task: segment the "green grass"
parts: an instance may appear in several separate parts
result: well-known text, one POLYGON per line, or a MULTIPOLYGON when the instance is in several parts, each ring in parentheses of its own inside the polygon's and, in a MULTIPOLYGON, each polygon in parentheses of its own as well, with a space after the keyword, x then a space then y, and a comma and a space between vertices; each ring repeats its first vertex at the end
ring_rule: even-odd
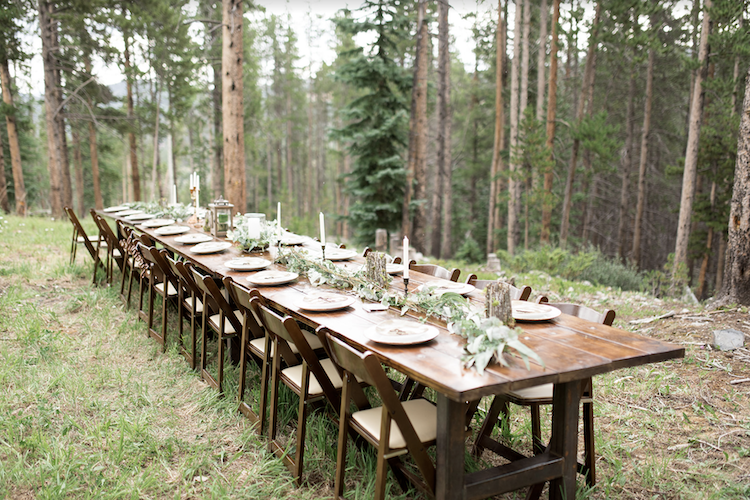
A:
MULTIPOLYGON (((335 470, 337 427, 322 411, 313 411, 308 422, 304 487, 295 487, 284 465, 267 451, 267 443, 237 410, 238 367, 228 365, 225 376, 225 398, 205 385, 177 351, 176 309, 170 309, 170 344, 165 354, 145 333, 145 325, 119 300, 119 272, 114 287, 91 286, 91 259, 81 247, 76 264, 69 264, 70 223, 46 218, 0 218, 0 388, 0 498, 295 498, 300 500, 331 497, 335 470)), ((594 378, 598 485, 591 490, 580 484, 577 499, 685 498, 738 499, 750 496, 750 414, 747 385, 731 386, 715 377, 728 362, 724 354, 689 347, 685 359, 621 370, 594 378)), ((670 300, 658 301, 644 292, 628 291, 532 270, 506 274, 554 300, 582 302, 597 308, 616 308, 619 326, 637 330, 625 321, 683 307, 670 300)), ((347 498, 371 499, 374 489, 376 453, 367 445, 361 451, 351 443, 347 451, 347 498)), ((524 452, 530 452, 529 410, 512 406, 508 421, 494 435, 524 452)), ((297 396, 281 387, 280 410, 282 436, 294 436, 297 396)), ((250 362, 246 398, 253 405, 259 398, 259 369, 250 362)), ((422 498, 416 491, 402 492, 391 476, 388 498, 422 498)), ((478 267, 455 261, 440 263, 491 278, 478 267)), ((469 470, 500 462, 486 454, 479 463, 467 455, 469 470)), ((549 434, 549 408, 543 408, 543 435, 549 434)), ((641 332, 662 333, 658 326, 646 325, 641 332)), ((478 428, 484 414, 480 409, 471 427, 478 428)), ((505 500, 524 497, 524 491, 502 496, 505 500)), ((215 374, 215 358, 212 354, 208 368, 215 374)), ((209 341, 208 352, 215 352, 215 341, 209 341)), ((185 322, 185 342, 189 335, 189 324, 185 322)), ((290 437, 290 451, 298 444, 290 437)), ((137 283, 133 303, 137 306, 137 283)), ((87 219, 86 230, 94 229, 87 219)))

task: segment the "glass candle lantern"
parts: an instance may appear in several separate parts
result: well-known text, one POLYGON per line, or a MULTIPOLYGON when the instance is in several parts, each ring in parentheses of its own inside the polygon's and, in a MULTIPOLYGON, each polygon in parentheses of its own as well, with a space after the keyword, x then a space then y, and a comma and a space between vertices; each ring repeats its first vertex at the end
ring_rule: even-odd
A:
POLYGON ((221 197, 209 205, 209 209, 211 214, 211 234, 215 237, 226 237, 227 231, 232 229, 232 212, 234 205, 221 197))

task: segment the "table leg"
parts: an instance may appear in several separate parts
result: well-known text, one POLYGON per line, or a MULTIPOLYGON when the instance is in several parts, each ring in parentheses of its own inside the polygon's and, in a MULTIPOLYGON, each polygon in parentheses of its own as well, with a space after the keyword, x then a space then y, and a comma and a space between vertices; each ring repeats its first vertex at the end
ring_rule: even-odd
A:
POLYGON ((464 499, 464 465, 465 443, 464 434, 466 405, 462 403, 453 401, 438 392, 437 403, 437 451, 436 484, 436 500, 459 499, 464 499))
POLYGON ((576 490, 577 452, 579 406, 582 387, 581 379, 570 382, 555 384, 553 396, 552 432, 550 444, 550 453, 562 457, 564 461, 563 470, 563 476, 550 482, 550 500, 575 499, 576 490))

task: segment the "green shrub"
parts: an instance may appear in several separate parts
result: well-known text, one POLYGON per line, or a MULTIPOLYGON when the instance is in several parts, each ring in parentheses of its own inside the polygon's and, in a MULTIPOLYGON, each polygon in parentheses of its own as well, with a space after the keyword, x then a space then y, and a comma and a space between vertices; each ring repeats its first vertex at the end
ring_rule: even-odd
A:
POLYGON ((468 236, 456 254, 455 258, 457 259, 476 264, 484 262, 484 254, 478 243, 470 236, 468 236))

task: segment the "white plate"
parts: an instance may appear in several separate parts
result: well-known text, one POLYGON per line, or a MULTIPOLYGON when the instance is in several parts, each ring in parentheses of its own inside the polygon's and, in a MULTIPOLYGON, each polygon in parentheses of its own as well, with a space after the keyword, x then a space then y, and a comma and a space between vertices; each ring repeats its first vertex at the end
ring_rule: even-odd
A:
POLYGON ((348 260, 358 255, 357 251, 345 249, 334 248, 332 249, 327 249, 325 253, 325 259, 333 261, 339 261, 348 260))
POLYGON ((202 233, 191 233, 186 235, 175 238, 175 242, 186 244, 194 244, 213 241, 212 237, 206 234, 202 233))
POLYGON ((190 249, 191 253, 202 254, 207 254, 220 252, 232 247, 232 242, 212 241, 197 244, 190 249))
POLYGON ((405 267, 401 264, 396 264, 388 263, 390 264, 386 264, 386 272, 389 274, 394 274, 392 275, 404 273, 403 272, 403 268, 405 267))
POLYGON ((452 282, 450 281, 445 280, 441 281, 431 281, 419 287, 420 290, 435 287, 432 291, 433 294, 441 295, 445 293, 452 292, 457 293, 461 295, 465 295, 475 290, 474 286, 469 284, 452 282))
POLYGON ((364 334, 371 340, 380 343, 395 345, 407 345, 423 343, 433 339, 438 336, 439 330, 435 327, 415 320, 397 319, 389 319, 369 329, 365 330, 364 334))
POLYGON ((165 226, 157 228, 154 232, 155 234, 164 236, 182 234, 186 233, 190 231, 190 227, 186 226, 172 225, 168 225, 170 226, 165 226))
POLYGON ((231 260, 224 263, 227 268, 237 271, 251 271, 263 269, 267 267, 271 264, 271 261, 257 257, 244 257, 231 260))
POLYGON ((155 218, 146 221, 140 225, 144 228, 157 228, 171 225, 175 223, 175 219, 165 219, 155 218))
POLYGON ((303 244, 309 239, 304 236, 299 235, 291 233, 287 233, 282 236, 281 240, 281 244, 291 246, 303 244))
POLYGON ((119 211, 115 213, 116 218, 117 217, 123 217, 135 214, 142 213, 144 212, 142 210, 130 209, 124 209, 126 210, 119 211))
POLYGON ((284 271, 269 270, 267 271, 262 271, 245 278, 252 284, 264 286, 285 284, 293 281, 298 278, 298 274, 296 273, 284 271))
POLYGON ((123 211, 128 209, 128 207, 124 206, 114 206, 103 209, 103 212, 107 213, 118 212, 123 211))
POLYGON ((312 311, 330 311, 342 309, 354 303, 355 299, 354 297, 332 292, 314 292, 302 298, 297 304, 301 309, 312 311))
POLYGON ((518 321, 545 321, 553 319, 557 317, 561 314, 560 310, 554 307, 544 304, 538 304, 533 302, 513 300, 511 302, 513 318, 518 321))
POLYGON ((131 221, 137 221, 151 219, 155 218, 155 215, 151 214, 141 213, 137 213, 125 217, 126 220, 131 221))

